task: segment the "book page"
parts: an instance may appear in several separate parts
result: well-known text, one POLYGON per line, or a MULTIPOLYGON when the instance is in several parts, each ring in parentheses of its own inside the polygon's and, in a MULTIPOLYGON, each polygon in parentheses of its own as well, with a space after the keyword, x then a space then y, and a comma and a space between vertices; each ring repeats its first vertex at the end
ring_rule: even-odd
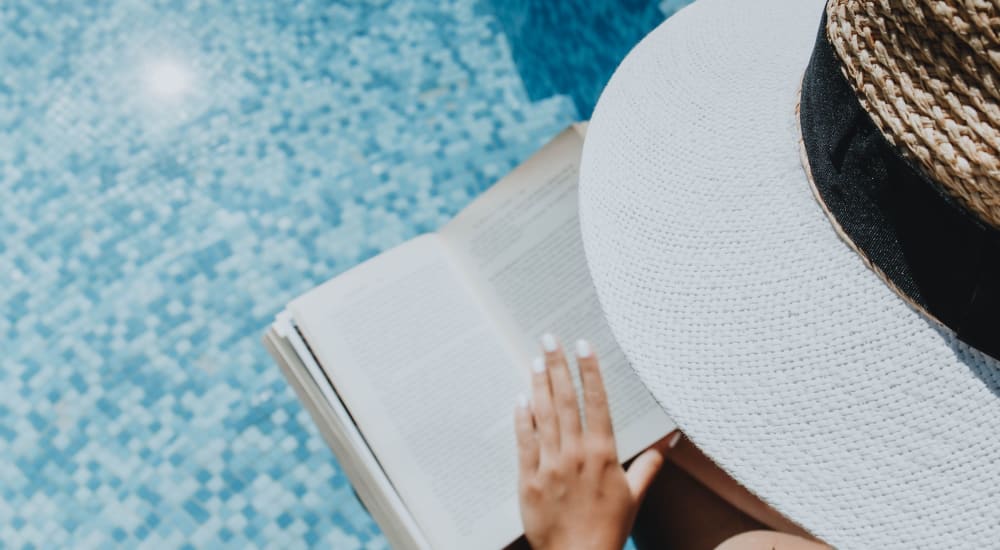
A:
POLYGON ((516 395, 523 390, 523 382, 511 366, 517 359, 437 235, 425 235, 406 243, 343 274, 292 302, 289 307, 301 331, 399 494, 434 549, 502 548, 522 533, 517 501, 516 447, 511 418, 516 395))
POLYGON ((546 331, 559 336, 571 357, 575 339, 589 339, 596 347, 608 393, 620 458, 624 461, 676 428, 645 388, 618 347, 602 313, 589 273, 582 245, 578 220, 577 185, 579 162, 583 141, 581 132, 571 127, 484 194, 439 232, 468 272, 475 274, 473 281, 505 335, 514 343, 519 363, 525 372, 532 356, 540 354, 538 337, 546 331))

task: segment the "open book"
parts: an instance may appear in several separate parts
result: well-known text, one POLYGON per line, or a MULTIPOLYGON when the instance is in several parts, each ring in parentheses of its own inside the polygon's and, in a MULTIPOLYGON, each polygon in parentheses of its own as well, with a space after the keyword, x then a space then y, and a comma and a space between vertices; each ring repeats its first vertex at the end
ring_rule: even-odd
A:
POLYGON ((577 218, 577 180, 584 128, 578 125, 565 131, 476 200, 439 232, 417 237, 346 272, 292 301, 264 340, 314 418, 365 503, 394 547, 447 549, 502 548, 522 534, 517 495, 517 465, 512 413, 517 394, 529 392, 530 360, 539 353, 538 335, 551 331, 570 345, 576 338, 590 339, 598 353, 611 406, 619 454, 624 462, 675 428, 630 368, 604 320, 585 261, 577 218))

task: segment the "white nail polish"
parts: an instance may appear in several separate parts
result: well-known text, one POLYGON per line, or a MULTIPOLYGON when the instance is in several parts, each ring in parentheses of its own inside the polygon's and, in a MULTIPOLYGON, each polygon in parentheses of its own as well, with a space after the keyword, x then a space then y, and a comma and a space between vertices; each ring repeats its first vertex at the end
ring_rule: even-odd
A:
POLYGON ((526 395, 523 393, 519 393, 517 397, 517 404, 521 409, 527 408, 528 404, 528 400, 526 395))
POLYGON ((682 434, 678 430, 671 438, 668 442, 668 448, 673 448, 676 446, 680 439, 682 434))
POLYGON ((539 357, 535 357, 532 363, 532 370, 536 373, 543 373, 545 370, 545 363, 543 358, 539 357))
POLYGON ((541 342, 543 349, 547 352, 553 352, 557 350, 558 345, 555 337, 550 333, 544 333, 541 338, 541 342))
POLYGON ((589 342, 583 339, 581 339, 576 341, 575 347, 576 349, 576 354, 578 358, 589 358, 592 352, 589 342))

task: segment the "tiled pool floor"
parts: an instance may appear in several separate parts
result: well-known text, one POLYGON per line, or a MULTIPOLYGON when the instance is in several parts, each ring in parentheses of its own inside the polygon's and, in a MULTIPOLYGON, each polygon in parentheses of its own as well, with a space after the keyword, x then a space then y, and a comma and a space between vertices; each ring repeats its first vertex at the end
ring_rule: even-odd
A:
MULTIPOLYGON (((287 300, 363 259, 447 220, 471 198, 588 108, 616 59, 601 47, 609 26, 559 33, 559 20, 538 15, 538 2, 402 1, 329 2, 187 1, 15 2, 0 3, 0 547, 271 547, 380 548, 386 544, 258 339, 263 329, 287 300), (578 40, 584 46, 559 50, 575 60, 539 56, 547 41, 578 40), (578 82, 566 77, 600 56, 578 82)), ((619 14, 613 39, 619 49, 663 16, 644 2, 576 2, 619 14)))

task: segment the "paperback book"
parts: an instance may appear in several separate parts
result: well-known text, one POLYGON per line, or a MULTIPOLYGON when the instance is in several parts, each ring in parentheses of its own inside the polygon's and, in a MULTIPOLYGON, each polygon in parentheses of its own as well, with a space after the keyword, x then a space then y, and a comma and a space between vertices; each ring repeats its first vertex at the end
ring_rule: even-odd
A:
POLYGON ((418 236, 337 276, 291 301, 263 337, 266 346, 303 402, 362 500, 394 547, 448 549, 503 548, 523 534, 518 508, 516 448, 512 412, 517 395, 528 391, 531 359, 539 353, 538 336, 549 331, 569 342, 586 337, 597 350, 609 398, 620 458, 624 461, 672 431, 675 427, 633 372, 605 320, 588 271, 578 224, 577 181, 585 124, 572 125, 484 193, 437 232, 418 236))

